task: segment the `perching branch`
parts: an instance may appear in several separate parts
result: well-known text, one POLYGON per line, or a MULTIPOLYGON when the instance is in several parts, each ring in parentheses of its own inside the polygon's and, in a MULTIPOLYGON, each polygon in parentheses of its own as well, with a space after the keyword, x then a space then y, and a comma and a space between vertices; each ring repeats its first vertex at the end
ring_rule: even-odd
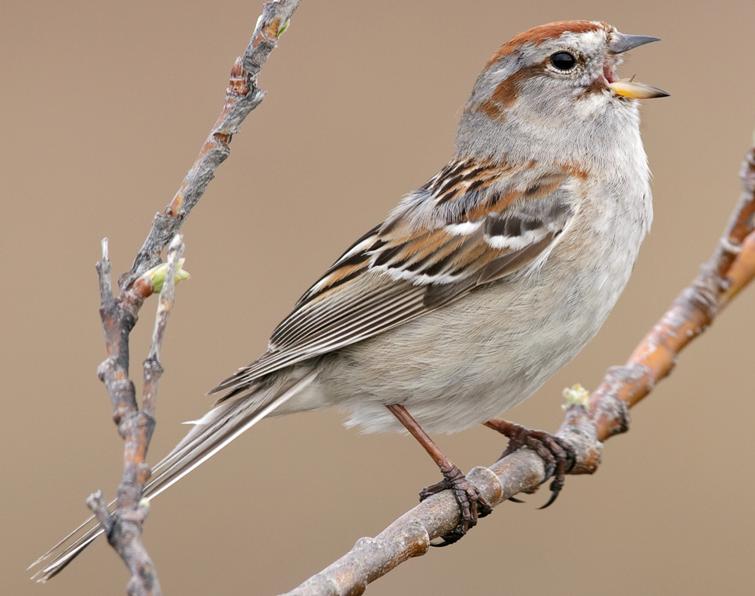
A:
MULTIPOLYGON (((670 373, 680 352, 709 326, 718 314, 755 276, 755 147, 747 154, 741 173, 743 188, 742 196, 716 249, 691 285, 683 290, 660 320, 638 345, 625 365, 609 369, 602 383, 592 394, 568 389, 565 419, 557 434, 573 446, 577 455, 577 462, 571 474, 593 473, 599 466, 603 441, 628 430, 629 410, 651 392, 659 381, 670 373)), ((361 538, 349 552, 290 592, 289 596, 362 594, 368 585, 410 558, 425 554, 433 540, 451 531, 458 523, 459 511, 454 497, 447 491, 426 500, 401 516, 374 538, 361 538)), ((522 492, 531 493, 547 480, 542 460, 530 449, 521 449, 488 467, 476 467, 467 476, 491 505, 495 506, 522 492)))
POLYGON ((163 371, 160 352, 168 317, 174 303, 176 282, 189 276, 181 269, 183 242, 178 233, 183 222, 200 199, 218 167, 230 155, 230 142, 246 117, 264 99, 264 92, 258 87, 257 76, 301 0, 273 0, 266 3, 245 51, 236 60, 232 69, 223 107, 197 158, 170 203, 155 216, 153 224, 129 271, 119 278, 119 297, 113 295, 107 240, 103 240, 101 258, 97 265, 100 291, 100 312, 106 340, 107 357, 98 369, 98 375, 105 385, 113 407, 113 417, 124 443, 124 465, 114 510, 110 511, 99 490, 90 496, 86 502, 96 516, 110 543, 131 571, 128 593, 134 595, 159 595, 161 591, 155 567, 141 540, 143 522, 147 512, 147 504, 142 499, 144 487, 151 473, 146 457, 155 425, 155 410, 159 380, 163 371), (150 350, 143 366, 144 381, 141 408, 137 400, 135 387, 129 376, 129 336, 138 319, 138 313, 145 299, 159 291, 159 300, 150 350), (170 242, 166 265, 160 265, 161 255, 170 242))

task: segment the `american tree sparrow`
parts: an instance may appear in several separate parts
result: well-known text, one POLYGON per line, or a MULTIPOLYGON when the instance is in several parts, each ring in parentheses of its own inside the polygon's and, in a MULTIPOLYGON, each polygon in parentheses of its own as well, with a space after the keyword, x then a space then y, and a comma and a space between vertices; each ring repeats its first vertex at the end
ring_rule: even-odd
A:
MULTIPOLYGON (((622 34, 604 22, 570 21, 534 27, 501 46, 479 75, 461 118, 454 157, 430 180, 404 198, 385 220, 357 240, 301 297, 290 315, 274 330, 266 353, 215 387, 224 395, 155 469, 144 496, 154 498, 264 417, 337 405, 349 413, 348 423, 368 431, 409 430, 436 462, 445 478, 422 492, 421 497, 452 488, 461 510, 459 526, 445 541, 455 541, 490 509, 459 469, 446 458, 424 431, 453 432, 483 423, 510 436, 509 451, 526 444, 545 458, 555 497, 572 462, 569 446, 547 434, 493 418, 531 395, 553 373, 572 358, 600 328, 626 284, 652 216, 648 166, 640 135, 637 99, 666 96, 662 90, 615 77, 623 53, 657 38, 622 34)), ((53 576, 103 532, 91 519, 49 551, 42 561, 41 579, 53 576)))

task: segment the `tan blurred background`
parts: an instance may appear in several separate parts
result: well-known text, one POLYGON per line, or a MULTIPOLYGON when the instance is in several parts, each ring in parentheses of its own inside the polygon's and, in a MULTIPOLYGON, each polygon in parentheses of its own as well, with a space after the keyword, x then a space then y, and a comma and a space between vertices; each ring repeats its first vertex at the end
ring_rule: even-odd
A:
MULTIPOLYGON (((176 442, 184 430, 178 423, 205 411, 204 390, 263 350, 267 335, 305 288, 350 241, 381 219, 401 196, 430 177, 449 158, 457 118, 480 66, 501 42, 532 25, 563 18, 606 19, 626 32, 659 35, 664 42, 635 51, 622 71, 669 90, 673 97, 644 105, 643 133, 654 175, 656 219, 630 286, 602 332, 578 358, 510 417, 524 424, 551 429, 560 421, 560 389, 577 381, 594 388, 607 366, 624 361, 631 348, 708 256, 739 193, 737 172, 755 123, 752 53, 755 7, 751 0, 676 4, 653 1, 502 2, 305 0, 261 79, 269 95, 234 141, 232 154, 185 228, 190 282, 182 286, 167 336, 153 462, 176 442)), ((98 486, 111 496, 118 480, 121 448, 95 368, 103 356, 94 268, 102 235, 109 235, 116 272, 127 268, 155 213, 171 197, 220 107, 229 69, 255 22, 262 2, 234 0, 211 2, 3 2, 0 9, 2 214, 3 336, 0 349, 3 382, 1 591, 5 594, 122 594, 127 576, 119 560, 101 543, 47 587, 28 583, 23 567, 86 514, 83 498, 98 486)), ((572 477, 556 506, 539 512, 545 493, 530 497, 526 505, 503 505, 462 543, 406 564, 372 586, 369 594, 498 594, 529 595, 748 594, 755 555, 753 343, 755 293, 750 289, 683 356, 673 377, 634 412, 632 432, 607 444, 603 466, 595 477, 572 477)), ((435 468, 410 438, 344 431, 338 412, 323 412, 265 422, 154 504, 145 535, 167 594, 267 594, 291 588, 414 504, 419 487, 438 480, 435 468)), ((482 428, 438 440, 463 468, 493 460, 505 443, 482 428)), ((145 352, 153 309, 149 304, 133 341, 136 370, 145 352)))

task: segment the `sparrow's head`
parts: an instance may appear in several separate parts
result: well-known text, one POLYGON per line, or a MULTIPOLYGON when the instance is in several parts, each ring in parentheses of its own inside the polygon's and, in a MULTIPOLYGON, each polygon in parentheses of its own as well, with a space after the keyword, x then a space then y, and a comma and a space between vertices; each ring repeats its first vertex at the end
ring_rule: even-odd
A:
POLYGON ((504 131, 508 134, 528 136, 534 141, 544 139, 545 135, 576 134, 583 130, 592 135, 592 127, 609 127, 613 115, 636 120, 636 100, 669 95, 658 88, 617 77, 616 69, 626 51, 659 39, 654 37, 623 34, 607 23, 590 21, 564 21, 538 26, 516 36, 501 46, 491 58, 477 80, 465 111, 460 132, 460 143, 469 134, 482 135, 492 142, 497 134, 504 131))

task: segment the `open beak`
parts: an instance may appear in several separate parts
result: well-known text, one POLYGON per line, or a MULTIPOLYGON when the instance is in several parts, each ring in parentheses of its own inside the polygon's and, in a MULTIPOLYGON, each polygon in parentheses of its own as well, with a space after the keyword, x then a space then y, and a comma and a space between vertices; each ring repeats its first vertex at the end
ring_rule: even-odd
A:
MULTIPOLYGON (((669 93, 659 88, 630 80, 624 80, 614 81, 608 80, 608 87, 615 95, 631 99, 645 99, 663 97, 669 96, 669 93)), ((659 38, 650 36, 623 34, 615 31, 609 44, 608 49, 611 54, 621 54, 640 46, 661 40, 659 38)))
POLYGON ((608 84, 608 88, 617 96, 633 99, 644 99, 666 97, 671 94, 659 88, 650 85, 628 80, 620 80, 608 84))

